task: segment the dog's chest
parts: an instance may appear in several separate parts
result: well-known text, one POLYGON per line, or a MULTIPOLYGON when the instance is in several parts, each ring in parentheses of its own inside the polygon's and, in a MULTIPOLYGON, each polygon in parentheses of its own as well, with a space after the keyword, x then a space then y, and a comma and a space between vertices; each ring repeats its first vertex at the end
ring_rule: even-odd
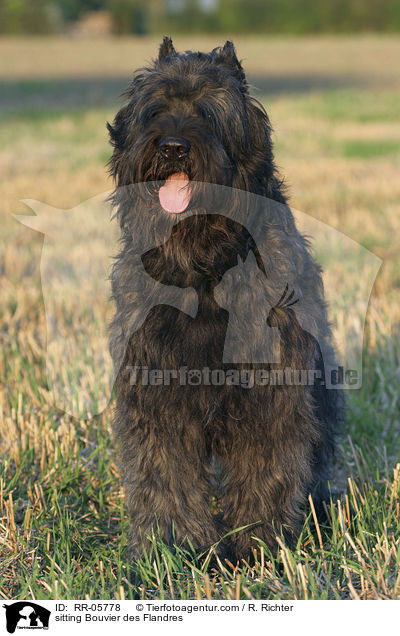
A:
POLYGON ((176 308, 166 305, 159 305, 153 308, 147 317, 142 329, 142 336, 139 335, 138 344, 147 348, 150 346, 153 353, 153 357, 157 358, 160 368, 167 368, 168 364, 172 364, 194 368, 205 366, 221 367, 226 333, 230 314, 218 306, 213 299, 206 304, 200 302, 196 316, 192 317, 176 308))

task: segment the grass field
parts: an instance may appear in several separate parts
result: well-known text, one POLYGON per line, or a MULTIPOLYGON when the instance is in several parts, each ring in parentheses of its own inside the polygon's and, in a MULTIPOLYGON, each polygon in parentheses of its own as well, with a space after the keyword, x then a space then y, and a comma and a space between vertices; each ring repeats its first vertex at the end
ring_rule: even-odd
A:
MULTIPOLYGON (((296 550, 291 552, 278 538, 276 555, 260 544, 255 565, 222 563, 216 568, 208 568, 208 555, 198 560, 179 549, 173 555, 155 539, 153 556, 129 567, 124 556, 127 527, 110 433, 111 407, 96 417, 71 418, 49 404, 46 380, 46 325, 40 279, 41 235, 17 223, 11 214, 30 214, 21 199, 36 199, 58 208, 70 208, 112 187, 105 166, 110 153, 105 127, 120 103, 118 98, 132 71, 154 55, 157 43, 154 39, 122 40, 0 39, 0 171, 1 175, 0 310, 0 595, 4 598, 146 598, 391 599, 400 597, 400 398, 400 264, 398 259, 400 231, 400 75, 398 69, 400 38, 399 37, 237 39, 236 44, 256 95, 267 108, 275 130, 277 162, 286 178, 293 207, 343 232, 383 260, 370 300, 363 346, 364 376, 362 390, 349 391, 347 416, 334 488, 344 496, 329 505, 330 527, 314 527, 312 506, 296 550), (132 572, 142 578, 138 589, 130 583, 132 572)), ((351 321, 345 307, 360 300, 348 282, 369 277, 361 261, 347 262, 339 253, 315 247, 325 269, 325 282, 335 297, 334 331, 339 343, 345 341, 349 328, 362 330, 362 322, 351 321)), ((67 308, 59 305, 58 325, 81 330, 79 298, 67 308)), ((100 327, 110 309, 101 295, 92 295, 93 324, 100 327)), ((221 42, 199 37, 190 41, 177 37, 177 48, 210 49, 221 42)), ((84 250, 76 257, 91 258, 84 250)))

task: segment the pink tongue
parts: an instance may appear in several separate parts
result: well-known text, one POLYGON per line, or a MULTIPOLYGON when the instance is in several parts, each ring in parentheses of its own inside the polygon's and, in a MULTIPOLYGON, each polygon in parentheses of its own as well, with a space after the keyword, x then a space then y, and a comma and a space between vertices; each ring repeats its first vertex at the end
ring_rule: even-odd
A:
POLYGON ((174 173, 168 177, 164 184, 159 191, 159 197, 160 203, 164 210, 169 213, 180 213, 184 211, 189 204, 191 197, 191 192, 188 186, 189 181, 188 176, 184 173, 174 173))

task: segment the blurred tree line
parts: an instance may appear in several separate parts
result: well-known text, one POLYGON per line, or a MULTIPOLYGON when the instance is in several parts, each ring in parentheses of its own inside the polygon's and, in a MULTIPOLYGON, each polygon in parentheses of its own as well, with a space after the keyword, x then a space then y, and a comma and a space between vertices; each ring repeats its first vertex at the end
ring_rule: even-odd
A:
POLYGON ((110 15, 113 31, 117 34, 140 34, 166 32, 175 32, 282 33, 294 34, 328 32, 400 31, 400 0, 0 0, 0 33, 7 34, 31 33, 36 34, 63 32, 90 12, 105 11, 110 15))

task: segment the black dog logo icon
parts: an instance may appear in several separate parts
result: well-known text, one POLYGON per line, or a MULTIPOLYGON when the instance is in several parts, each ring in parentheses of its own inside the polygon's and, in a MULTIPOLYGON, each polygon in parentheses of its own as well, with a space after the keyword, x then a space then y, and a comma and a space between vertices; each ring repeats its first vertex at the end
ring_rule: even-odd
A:
POLYGON ((47 609, 35 603, 28 601, 22 601, 7 605, 3 605, 6 611, 6 626, 8 633, 14 633, 16 628, 31 629, 48 629, 49 620, 51 612, 47 609))

